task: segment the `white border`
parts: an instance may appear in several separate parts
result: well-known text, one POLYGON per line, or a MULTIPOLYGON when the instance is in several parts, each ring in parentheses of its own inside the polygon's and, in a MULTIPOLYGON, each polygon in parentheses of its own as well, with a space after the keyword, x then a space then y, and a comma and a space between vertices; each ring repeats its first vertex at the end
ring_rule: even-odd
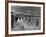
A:
POLYGON ((8 34, 19 34, 24 33, 22 34, 27 33, 36 33, 43 32, 43 5, 35 4, 27 4, 15 3, 8 3, 8 34), (14 6, 30 6, 41 7, 41 30, 37 30, 25 31, 11 31, 11 8, 12 4, 14 6))

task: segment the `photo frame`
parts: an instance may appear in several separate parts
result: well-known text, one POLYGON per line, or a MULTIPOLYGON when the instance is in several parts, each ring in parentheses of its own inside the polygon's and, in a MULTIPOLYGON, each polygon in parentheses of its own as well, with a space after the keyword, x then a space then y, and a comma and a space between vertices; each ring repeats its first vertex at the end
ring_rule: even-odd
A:
POLYGON ((45 3, 41 2, 28 2, 24 1, 26 2, 22 1, 6 1, 5 4, 5 35, 8 36, 17 36, 28 35, 32 35, 45 34, 45 3), (43 18, 43 16, 44 16, 44 17, 43 18), (17 19, 18 19, 18 20, 17 21, 17 19))

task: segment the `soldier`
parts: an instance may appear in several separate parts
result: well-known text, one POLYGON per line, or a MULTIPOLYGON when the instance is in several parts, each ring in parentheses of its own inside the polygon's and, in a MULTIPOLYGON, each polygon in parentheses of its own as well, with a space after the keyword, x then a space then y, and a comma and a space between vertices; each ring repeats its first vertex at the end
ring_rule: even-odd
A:
POLYGON ((39 23, 39 20, 37 18, 36 25, 37 27, 39 23))
POLYGON ((11 12, 11 25, 13 29, 13 27, 14 19, 13 12, 11 12))
POLYGON ((18 17, 15 17, 15 21, 18 21, 18 17))

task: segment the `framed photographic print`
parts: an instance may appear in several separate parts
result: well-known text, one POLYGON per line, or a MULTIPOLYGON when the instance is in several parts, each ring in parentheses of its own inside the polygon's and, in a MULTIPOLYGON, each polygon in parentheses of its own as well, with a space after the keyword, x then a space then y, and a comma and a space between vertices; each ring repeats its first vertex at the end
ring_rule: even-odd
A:
POLYGON ((5 21, 5 25, 6 27, 5 28, 6 32, 5 30, 6 34, 7 35, 12 36, 16 36, 27 35, 31 35, 44 34, 45 32, 45 5, 42 1, 41 3, 39 2, 24 2, 20 1, 22 2, 18 1, 7 1, 6 4, 5 10, 6 8, 5 12, 6 10, 5 15, 5 19, 6 17, 5 21))

